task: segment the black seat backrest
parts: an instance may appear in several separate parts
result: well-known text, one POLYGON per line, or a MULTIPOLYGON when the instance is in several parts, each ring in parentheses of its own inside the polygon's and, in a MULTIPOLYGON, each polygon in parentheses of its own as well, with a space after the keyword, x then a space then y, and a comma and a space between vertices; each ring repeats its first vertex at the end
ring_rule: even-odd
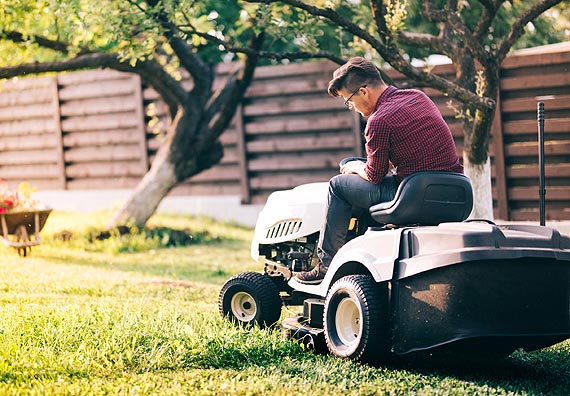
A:
POLYGON ((370 214, 375 221, 382 224, 407 225, 415 224, 424 225, 435 225, 445 222, 463 221, 468 217, 472 209, 473 203, 472 187, 468 178, 462 174, 446 172, 418 172, 407 177, 399 184, 394 200, 375 205, 370 208, 370 214))

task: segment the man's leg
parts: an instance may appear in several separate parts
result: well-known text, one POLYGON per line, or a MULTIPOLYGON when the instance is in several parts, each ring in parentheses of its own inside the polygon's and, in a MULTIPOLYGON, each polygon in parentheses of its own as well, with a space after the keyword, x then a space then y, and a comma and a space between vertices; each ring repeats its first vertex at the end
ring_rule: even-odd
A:
POLYGON ((301 273, 297 275, 298 280, 305 283, 319 283, 323 278, 336 252, 344 245, 353 207, 367 210, 371 205, 392 200, 397 188, 397 182, 391 177, 385 178, 383 182, 378 185, 369 182, 354 174, 344 174, 333 177, 329 183, 329 192, 319 239, 318 254, 320 261, 319 265, 309 272, 301 273))

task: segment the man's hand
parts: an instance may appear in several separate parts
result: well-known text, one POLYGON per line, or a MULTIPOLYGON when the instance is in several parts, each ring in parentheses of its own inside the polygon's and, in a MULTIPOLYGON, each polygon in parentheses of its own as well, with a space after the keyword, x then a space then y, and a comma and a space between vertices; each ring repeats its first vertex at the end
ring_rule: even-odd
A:
POLYGON ((348 162, 340 168, 340 173, 343 174, 356 174, 362 177, 363 179, 368 180, 368 178, 365 171, 366 163, 360 161, 354 160, 356 161, 350 161, 348 162))

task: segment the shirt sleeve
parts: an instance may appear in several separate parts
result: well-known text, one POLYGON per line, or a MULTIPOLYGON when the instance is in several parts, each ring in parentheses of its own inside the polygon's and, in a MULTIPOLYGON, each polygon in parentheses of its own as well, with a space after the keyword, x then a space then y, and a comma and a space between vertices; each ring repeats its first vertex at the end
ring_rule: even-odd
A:
POLYGON ((389 152, 390 130, 387 124, 380 119, 374 118, 370 118, 365 130, 365 145, 367 157, 367 163, 365 169, 366 174, 370 182, 376 184, 381 183, 388 171, 389 165, 389 152))

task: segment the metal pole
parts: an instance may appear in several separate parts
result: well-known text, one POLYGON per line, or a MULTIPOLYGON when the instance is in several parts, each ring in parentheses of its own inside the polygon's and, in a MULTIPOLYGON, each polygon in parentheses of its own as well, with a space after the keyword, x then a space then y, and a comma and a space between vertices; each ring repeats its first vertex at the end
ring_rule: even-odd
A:
POLYGON ((545 181, 544 149, 544 102, 538 102, 537 107, 538 132, 539 154, 539 201, 540 223, 541 227, 545 225, 545 200, 546 196, 545 181))

